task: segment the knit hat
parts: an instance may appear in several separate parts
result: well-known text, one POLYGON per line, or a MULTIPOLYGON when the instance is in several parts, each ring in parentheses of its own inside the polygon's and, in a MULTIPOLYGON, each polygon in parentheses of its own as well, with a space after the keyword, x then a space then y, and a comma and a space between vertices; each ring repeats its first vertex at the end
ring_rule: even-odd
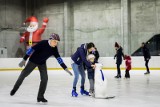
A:
POLYGON ((115 43, 115 47, 119 47, 119 45, 116 41, 115 43))
POLYGON ((56 40, 60 41, 60 38, 58 34, 53 33, 51 34, 49 39, 52 40, 56 40))

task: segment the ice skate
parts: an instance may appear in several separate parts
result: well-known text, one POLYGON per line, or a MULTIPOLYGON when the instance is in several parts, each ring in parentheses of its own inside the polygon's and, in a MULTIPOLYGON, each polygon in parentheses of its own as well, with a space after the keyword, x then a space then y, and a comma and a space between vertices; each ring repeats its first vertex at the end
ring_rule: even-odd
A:
POLYGON ((15 90, 11 90, 10 95, 12 96, 17 92, 15 90))
POLYGON ((81 95, 87 95, 88 97, 89 94, 90 93, 83 89, 80 90, 81 95))
POLYGON ((37 102, 47 103, 48 101, 44 98, 37 98, 37 102))
POLYGON ((77 90, 72 90, 72 97, 77 97, 78 95, 79 94, 75 91, 77 90))
POLYGON ((116 78, 120 78, 122 77, 118 75, 116 76, 114 77, 116 78))
POLYGON ((94 97, 95 97, 95 95, 94 91, 90 90, 89 92, 89 96, 94 97))
POLYGON ((146 72, 146 73, 143 74, 146 75, 150 74, 150 72, 146 72))

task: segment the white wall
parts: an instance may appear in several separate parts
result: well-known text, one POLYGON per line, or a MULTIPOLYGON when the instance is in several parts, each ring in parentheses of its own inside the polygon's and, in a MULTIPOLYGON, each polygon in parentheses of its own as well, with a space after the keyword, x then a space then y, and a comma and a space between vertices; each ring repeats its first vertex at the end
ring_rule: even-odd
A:
MULTIPOLYGON (((18 65, 19 63, 22 59, 23 58, 0 58, 0 70, 7 69, 19 69, 18 65)), ((102 63, 104 68, 111 69, 116 68, 115 61, 117 61, 112 58, 114 57, 101 57, 99 61, 101 63, 102 63)), ((132 67, 136 69, 139 68, 145 68, 145 64, 144 59, 143 57, 132 57, 132 67)), ((153 55, 149 63, 149 67, 154 69, 157 68, 155 69, 160 69, 160 57, 153 57, 153 55)), ((55 58, 52 58, 48 59, 47 63, 47 67, 50 68, 60 68, 60 67, 55 58)), ((69 57, 65 58, 67 57, 63 58, 64 61, 69 68, 71 68, 71 64, 72 62, 70 58, 69 57)), ((123 61, 121 68, 124 68, 125 67, 124 63, 126 62, 123 61)))

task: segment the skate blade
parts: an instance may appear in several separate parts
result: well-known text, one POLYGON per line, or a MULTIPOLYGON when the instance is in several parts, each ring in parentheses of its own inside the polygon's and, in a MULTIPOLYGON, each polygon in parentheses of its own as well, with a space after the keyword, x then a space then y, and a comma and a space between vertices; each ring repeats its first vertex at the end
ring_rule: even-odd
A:
POLYGON ((106 99, 112 99, 116 97, 114 96, 110 96, 108 97, 104 98, 106 99))
MULTIPOLYGON (((115 96, 109 96, 104 98, 97 98, 97 99, 112 99, 115 98, 115 96)), ((96 97, 95 98, 96 98, 96 97)))
POLYGON ((37 104, 42 105, 47 105, 49 103, 47 102, 37 102, 37 104))

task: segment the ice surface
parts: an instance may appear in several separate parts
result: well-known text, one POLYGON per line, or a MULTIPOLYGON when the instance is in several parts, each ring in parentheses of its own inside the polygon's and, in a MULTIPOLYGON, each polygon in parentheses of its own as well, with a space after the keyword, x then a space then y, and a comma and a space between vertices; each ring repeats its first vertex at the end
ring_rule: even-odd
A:
MULTIPOLYGON (((47 89, 45 94, 45 98, 49 101, 48 104, 44 105, 37 104, 36 100, 40 81, 39 73, 40 72, 35 70, 26 78, 20 88, 14 96, 10 96, 9 94, 12 88, 20 73, 20 71, 1 71, 0 74, 0 107, 43 107, 41 106, 50 107, 160 107, 160 71, 151 71, 151 74, 147 76, 143 76, 145 71, 132 71, 130 72, 131 76, 131 79, 127 80, 123 78, 119 79, 115 79, 114 76, 116 75, 116 71, 111 70, 107 70, 103 71, 107 77, 108 81, 108 89, 107 89, 109 96, 117 96, 113 99, 96 99, 91 97, 85 96, 80 95, 79 90, 80 84, 80 80, 77 86, 77 90, 79 94, 78 98, 71 97, 71 94, 73 77, 69 76, 66 72, 62 71, 48 71, 49 78, 48 83, 47 89)), ((86 79, 86 89, 88 90, 89 86, 87 76, 86 79)), ((124 71, 122 71, 123 73, 122 75, 124 76, 124 71)))

